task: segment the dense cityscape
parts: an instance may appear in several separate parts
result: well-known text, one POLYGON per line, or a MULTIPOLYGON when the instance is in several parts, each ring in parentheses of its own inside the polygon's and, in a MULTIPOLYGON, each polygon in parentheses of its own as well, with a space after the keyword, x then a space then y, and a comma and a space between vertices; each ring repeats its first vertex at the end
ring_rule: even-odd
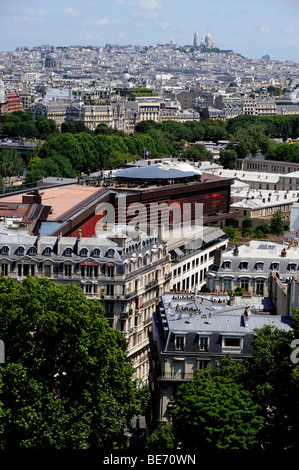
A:
POLYGON ((259 60, 242 56, 237 51, 220 49, 208 31, 200 38, 196 30, 188 45, 178 45, 173 42, 148 46, 107 44, 103 46, 22 46, 0 53, 0 449, 77 449, 124 450, 165 453, 225 450, 294 451, 299 431, 299 373, 297 353, 299 327, 299 64, 292 60, 280 61, 265 53, 259 60))

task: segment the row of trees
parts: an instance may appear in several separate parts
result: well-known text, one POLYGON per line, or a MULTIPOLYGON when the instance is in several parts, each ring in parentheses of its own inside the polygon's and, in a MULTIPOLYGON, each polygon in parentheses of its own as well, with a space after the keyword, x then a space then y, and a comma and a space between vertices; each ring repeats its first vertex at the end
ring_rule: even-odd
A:
MULTIPOLYGON (((200 122, 195 121, 182 123, 173 121, 158 123, 154 121, 142 121, 136 125, 136 132, 131 136, 101 123, 94 132, 89 130, 82 121, 63 122, 60 133, 54 122, 41 117, 34 121, 29 113, 19 111, 11 114, 6 114, 0 117, 0 134, 43 138, 47 140, 38 151, 38 159, 34 158, 28 167, 27 182, 32 182, 43 176, 53 176, 68 177, 79 176, 81 172, 93 171, 97 169, 109 169, 122 165, 126 159, 130 161, 143 156, 145 150, 150 151, 152 159, 159 156, 179 156, 197 161, 213 160, 213 155, 198 141, 210 141, 229 140, 226 149, 220 152, 220 163, 226 168, 235 168, 237 158, 243 158, 249 155, 255 155, 260 151, 269 159, 299 162, 299 149, 298 145, 282 143, 278 145, 272 137, 281 135, 285 132, 284 137, 297 137, 299 133, 299 116, 284 116, 264 117, 243 115, 224 122, 208 120, 200 122), (188 147, 187 143, 195 144, 188 147)), ((28 162, 24 162, 26 168, 28 162)))
POLYGON ((239 224, 238 219, 234 218, 227 219, 225 227, 223 229, 230 241, 235 241, 236 237, 254 238, 259 239, 267 238, 268 235, 280 236, 284 235, 284 231, 288 229, 288 225, 283 220, 282 212, 279 208, 273 215, 268 223, 264 220, 260 221, 254 229, 252 219, 247 218, 243 220, 241 229, 239 228, 239 224))
POLYGON ((223 360, 218 368, 208 367, 198 372, 191 381, 179 387, 172 413, 172 425, 161 423, 147 440, 146 447, 153 450, 174 449, 179 445, 184 451, 241 450, 258 450, 280 451, 288 449, 296 450, 299 427, 299 367, 293 340, 299 336, 299 312, 296 308, 292 320, 292 329, 288 332, 268 325, 257 331, 252 343, 257 353, 246 362, 232 361, 229 356, 223 360))

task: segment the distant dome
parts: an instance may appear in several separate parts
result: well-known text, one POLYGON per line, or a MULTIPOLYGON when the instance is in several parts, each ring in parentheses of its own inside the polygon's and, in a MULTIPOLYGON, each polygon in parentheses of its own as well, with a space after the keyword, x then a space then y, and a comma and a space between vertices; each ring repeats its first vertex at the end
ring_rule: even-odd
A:
POLYGON ((211 39, 212 39, 210 34, 209 31, 208 31, 205 37, 206 42, 207 41, 211 41, 211 39))

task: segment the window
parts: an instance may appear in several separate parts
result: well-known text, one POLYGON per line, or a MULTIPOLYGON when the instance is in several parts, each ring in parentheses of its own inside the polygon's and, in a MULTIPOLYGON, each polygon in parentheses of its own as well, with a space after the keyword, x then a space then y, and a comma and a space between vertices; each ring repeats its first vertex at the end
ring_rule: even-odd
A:
POLYGON ((50 247, 46 247, 44 250, 43 255, 46 256, 51 256, 52 252, 52 249, 50 247))
POLYGON ((97 248, 93 250, 93 257, 100 257, 100 249, 97 248))
POLYGON ((264 293, 264 281, 262 280, 257 280, 256 283, 256 293, 260 295, 263 295, 264 293))
POLYGON ((68 277, 70 277, 72 274, 72 265, 68 264, 65 264, 64 267, 64 275, 68 277))
POLYGON ((224 279, 223 282, 223 288, 227 290, 231 290, 231 286, 232 282, 231 279, 224 279))
POLYGON ((210 361, 208 360, 197 360, 197 369, 200 369, 201 370, 206 368, 210 361))
POLYGON ((113 296, 114 294, 114 285, 107 285, 107 295, 113 296))
POLYGON ((264 266, 264 263, 262 262, 257 262, 256 265, 256 269, 259 270, 263 270, 264 266))
POLYGON ((115 251, 112 249, 111 249, 107 251, 106 257, 110 258, 114 258, 115 254, 115 251))
POLYGON ((272 269, 275 270, 279 270, 279 263, 272 263, 272 269))
POLYGON ((1 250, 1 254, 4 255, 8 255, 9 253, 9 247, 7 246, 3 246, 1 250))
POLYGON ((20 256, 24 255, 24 247, 18 247, 16 251, 16 254, 20 256))
POLYGON ((47 276, 51 276, 51 265, 45 264, 44 267, 44 275, 47 276))
POLYGON ((241 285, 242 289, 244 289, 246 291, 250 290, 249 289, 249 280, 247 279, 242 279, 241 281, 241 285))
POLYGON ((289 267, 288 265, 290 271, 296 271, 297 265, 294 263, 289 263, 289 267))
POLYGON ((36 255, 37 251, 35 247, 31 247, 31 249, 30 247, 27 253, 28 255, 32 256, 36 255))
POLYGON ((6 263, 1 263, 1 275, 4 276, 8 276, 8 264, 6 263))
POLYGON ((85 284, 85 293, 88 294, 92 293, 92 284, 85 284))
POLYGON ((181 335, 175 335, 175 350, 184 351, 185 347, 185 336, 181 335))
POLYGON ((223 266, 225 269, 230 269, 231 267, 231 262, 229 261, 224 261, 223 266))
POLYGON ((81 249, 80 256, 83 257, 87 257, 88 255, 88 250, 86 248, 82 248, 84 249, 81 249))
POLYGON ((72 249, 71 248, 67 248, 64 253, 64 255, 69 257, 72 256, 72 249))
POLYGON ((229 348, 240 348, 241 346, 241 338, 235 337, 225 337, 224 340, 224 347, 229 348))
POLYGON ((240 267, 241 265, 241 269, 246 270, 248 269, 248 262, 242 261, 240 267))
POLYGON ((209 349, 209 337, 207 336, 203 336, 199 337, 199 350, 202 351, 208 351, 209 349))
POLYGON ((112 266, 108 265, 107 268, 107 277, 114 277, 115 267, 116 266, 112 266))

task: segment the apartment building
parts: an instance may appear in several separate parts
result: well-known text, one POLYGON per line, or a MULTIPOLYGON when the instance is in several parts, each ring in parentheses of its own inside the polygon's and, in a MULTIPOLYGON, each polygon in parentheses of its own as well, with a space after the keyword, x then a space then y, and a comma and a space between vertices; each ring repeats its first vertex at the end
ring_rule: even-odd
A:
POLYGON ((150 335, 150 388, 152 395, 152 418, 154 423, 171 420, 171 408, 175 402, 175 397, 179 386, 193 378, 197 370, 203 369, 209 365, 217 367, 222 357, 229 355, 234 360, 238 361, 247 359, 255 352, 251 342, 256 333, 254 329, 270 325, 286 331, 290 330, 291 317, 256 313, 244 303, 243 305, 229 305, 227 295, 210 295, 194 293, 182 292, 180 293, 165 293, 161 298, 154 315, 153 329, 150 335))
MULTIPOLYGON (((211 291, 216 291, 224 293, 228 291, 233 292, 237 287, 241 287, 245 293, 249 303, 253 296, 271 297, 269 289, 269 277, 271 272, 278 273, 279 278, 283 282, 289 278, 297 275, 299 267, 299 251, 298 246, 293 246, 265 241, 253 240, 247 245, 242 245, 224 252, 219 251, 219 257, 211 268, 206 274, 206 286, 211 291)), ((287 312, 281 312, 281 315, 287 315, 287 312)))
POLYGON ((0 233, 0 262, 1 274, 15 279, 20 282, 28 275, 48 278, 62 284, 74 283, 82 288, 87 298, 101 302, 106 312, 106 316, 111 327, 120 330, 128 342, 127 357, 132 360, 136 377, 146 383, 148 375, 148 353, 149 345, 148 330, 152 324, 152 316, 159 298, 170 286, 171 273, 169 255, 165 244, 155 236, 147 236, 141 233, 133 237, 126 233, 111 233, 104 237, 81 237, 80 231, 78 237, 72 237, 31 235, 15 223, 8 225, 2 222, 0 233))

